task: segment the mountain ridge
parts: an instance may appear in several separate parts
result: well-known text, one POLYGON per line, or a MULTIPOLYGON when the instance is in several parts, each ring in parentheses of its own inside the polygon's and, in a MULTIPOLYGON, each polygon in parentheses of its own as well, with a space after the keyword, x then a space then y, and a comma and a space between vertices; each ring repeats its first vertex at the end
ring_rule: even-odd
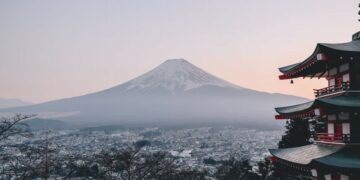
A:
POLYGON ((130 85, 127 90, 130 90, 134 88, 153 88, 157 86, 161 86, 169 90, 174 91, 185 91, 199 87, 203 85, 211 85, 225 87, 242 88, 238 86, 233 84, 232 84, 209 73, 195 66, 184 59, 170 59, 161 64, 157 67, 150 71, 128 82, 130 85))
POLYGON ((46 113, 46 118, 52 117, 62 120, 66 120, 73 123, 98 124, 114 123, 127 124, 131 123, 136 124, 172 123, 213 122, 247 122, 260 124, 273 122, 266 119, 272 118, 275 113, 273 108, 277 106, 308 101, 304 98, 288 95, 268 93, 241 87, 223 80, 199 68, 183 59, 167 60, 155 68, 144 74, 122 84, 97 92, 76 97, 62 99, 25 107, 2 109, 0 112, 12 112, 35 113, 41 116, 46 113))
POLYGON ((91 94, 106 92, 114 90, 124 92, 138 92, 146 90, 163 89, 175 94, 183 92, 200 87, 204 85, 213 85, 223 87, 230 87, 238 89, 247 89, 234 84, 233 84, 211 74, 197 67, 184 59, 170 59, 160 64, 160 65, 145 73, 121 84, 107 89, 92 93, 91 94))
POLYGON ((4 99, 0 98, 0 109, 3 108, 10 108, 22 106, 32 105, 34 103, 27 102, 19 99, 11 98, 4 99))

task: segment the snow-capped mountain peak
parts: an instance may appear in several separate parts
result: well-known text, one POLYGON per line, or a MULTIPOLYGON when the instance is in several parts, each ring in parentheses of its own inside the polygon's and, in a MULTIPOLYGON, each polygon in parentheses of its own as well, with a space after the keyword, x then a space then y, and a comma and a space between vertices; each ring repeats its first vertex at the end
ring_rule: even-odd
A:
POLYGON ((208 73, 183 59, 170 59, 161 64, 157 67, 150 71, 128 82, 129 86, 127 88, 128 91, 135 90, 151 89, 160 88, 164 88, 170 91, 174 92, 185 91, 200 87, 205 85, 209 85, 221 87, 229 87, 238 89, 242 88, 228 82, 208 73))
POLYGON ((161 124, 174 126, 187 124, 212 123, 222 123, 233 122, 265 127, 270 124, 267 118, 272 116, 274 112, 272 107, 290 103, 299 103, 309 101, 305 99, 286 95, 265 93, 249 89, 245 89, 227 82, 208 73, 200 69, 183 59, 177 59, 173 60, 168 60, 149 72, 127 82, 102 91, 76 97, 57 100, 29 106, 6 109, 0 109, 0 112, 6 113, 13 112, 28 114, 40 114, 41 117, 61 119, 77 125, 82 124, 87 127, 93 125, 108 125, 110 124, 156 126, 161 124))

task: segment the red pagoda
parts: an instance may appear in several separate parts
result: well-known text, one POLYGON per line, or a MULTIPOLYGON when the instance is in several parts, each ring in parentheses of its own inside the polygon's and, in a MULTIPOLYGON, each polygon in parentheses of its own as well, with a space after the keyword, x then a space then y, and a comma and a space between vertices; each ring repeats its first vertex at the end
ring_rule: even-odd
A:
POLYGON ((305 60, 299 63, 280 68, 281 75, 278 78, 282 80, 298 78, 325 78, 328 82, 328 86, 324 88, 314 90, 315 100, 310 102, 291 106, 276 108, 276 119, 311 120, 324 128, 315 129, 312 144, 299 147, 278 149, 274 149, 270 150, 274 161, 291 168, 306 173, 314 179, 327 180, 360 180, 360 31, 352 36, 352 42, 337 44, 318 43, 314 52, 305 60))

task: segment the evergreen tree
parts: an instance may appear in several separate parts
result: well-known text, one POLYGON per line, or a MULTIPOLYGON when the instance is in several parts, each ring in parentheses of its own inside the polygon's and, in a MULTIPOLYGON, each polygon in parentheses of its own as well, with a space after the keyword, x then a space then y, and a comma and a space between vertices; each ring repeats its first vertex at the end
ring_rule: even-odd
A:
MULTIPOLYGON (((285 135, 283 135, 281 140, 278 144, 279 148, 286 148, 297 147, 307 145, 311 143, 310 139, 311 137, 311 129, 314 129, 313 125, 309 123, 309 120, 299 119, 291 119, 286 122, 286 130, 285 135)), ((274 163, 273 166, 273 172, 271 178, 289 180, 296 179, 307 180, 312 178, 304 174, 286 165, 282 165, 281 163, 274 163)))
POLYGON ((274 174, 274 165, 272 164, 270 159, 268 158, 267 158, 263 159, 264 160, 258 162, 257 165, 257 173, 262 176, 260 177, 264 180, 267 180, 274 179, 273 172, 274 174))
POLYGON ((251 169, 253 168, 250 164, 248 160, 242 160, 240 161, 233 158, 230 159, 225 161, 222 161, 222 165, 217 168, 217 172, 215 174, 216 179, 221 180, 257 180, 262 178, 251 169))
POLYGON ((309 122, 308 120, 298 119, 291 119, 286 122, 286 129, 285 135, 283 135, 281 140, 278 144, 279 148, 285 148, 296 147, 311 144, 310 139, 311 135, 309 122))

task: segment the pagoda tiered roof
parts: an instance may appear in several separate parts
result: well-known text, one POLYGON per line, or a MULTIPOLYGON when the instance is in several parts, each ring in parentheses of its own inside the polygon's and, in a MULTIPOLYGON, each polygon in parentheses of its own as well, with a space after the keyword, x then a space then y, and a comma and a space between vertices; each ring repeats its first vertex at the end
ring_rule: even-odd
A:
POLYGON ((360 146, 345 146, 345 147, 335 153, 322 157, 323 158, 314 159, 313 163, 319 164, 323 166, 327 166, 330 168, 335 167, 345 170, 343 169, 350 170, 358 170, 360 167, 360 156, 359 154, 360 150, 360 146))
POLYGON ((316 144, 312 144, 299 147, 278 149, 269 149, 270 153, 278 160, 283 161, 286 163, 292 163, 297 165, 301 165, 310 167, 313 165, 321 166, 322 167, 331 169, 335 168, 340 169, 344 171, 349 170, 349 171, 357 169, 356 170, 360 168, 360 155, 359 157, 360 146, 348 146, 338 145, 316 144))
POLYGON ((354 92, 347 92, 340 95, 321 98, 316 99, 312 101, 306 103, 295 105, 275 108, 276 112, 280 114, 275 118, 278 119, 285 119, 298 118, 311 117, 315 115, 315 109, 321 110, 334 109, 341 111, 342 110, 360 110, 360 93, 354 92))
MULTIPOLYGON (((307 59, 298 63, 279 68, 281 74, 278 79, 292 79, 301 77, 320 78, 325 78, 328 82, 328 86, 320 89, 314 89, 315 100, 296 105, 274 108, 278 114, 274 117, 277 119, 296 119, 303 120, 314 118, 319 128, 314 127, 310 140, 315 143, 298 147, 274 149, 269 150, 272 155, 272 160, 281 164, 312 175, 313 179, 340 179, 351 179, 355 176, 358 180, 360 165, 360 133, 358 132, 360 124, 358 120, 360 111, 360 77, 359 73, 360 65, 360 31, 353 35, 352 41, 345 43, 330 44, 328 43, 318 43, 313 52, 307 59)), ((302 136, 301 133, 295 136, 302 136)))
POLYGON ((279 76, 279 79, 289 79, 301 77, 317 77, 319 78, 328 76, 327 71, 332 68, 351 61, 355 60, 360 61, 360 59, 354 57, 359 57, 360 53, 360 41, 356 35, 359 33, 354 35, 352 42, 334 44, 324 43, 318 43, 313 53, 306 59, 302 62, 279 68, 280 72, 284 74, 279 76))
POLYGON ((311 145, 307 145, 299 147, 289 148, 275 149, 271 149, 269 150, 272 155, 282 160, 284 160, 293 163, 302 165, 306 165, 310 164, 313 159, 321 158, 332 154, 342 149, 344 147, 342 146, 331 146, 323 144, 319 145, 315 144, 309 144, 311 145))

